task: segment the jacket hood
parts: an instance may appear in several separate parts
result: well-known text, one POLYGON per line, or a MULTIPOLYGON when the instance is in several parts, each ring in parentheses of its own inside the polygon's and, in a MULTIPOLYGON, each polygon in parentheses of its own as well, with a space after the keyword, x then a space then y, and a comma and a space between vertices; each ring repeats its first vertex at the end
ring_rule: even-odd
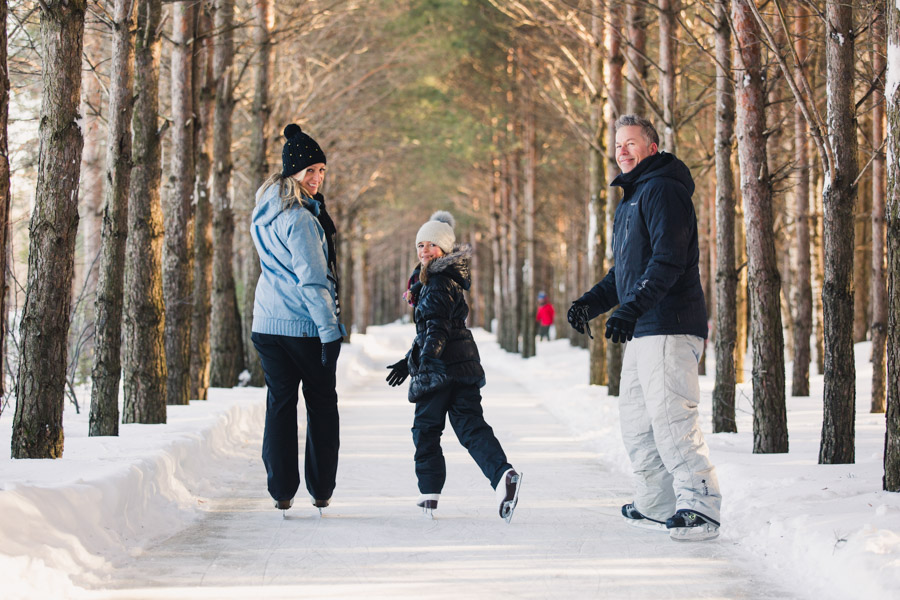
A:
POLYGON ((695 185, 689 169, 683 162, 672 154, 660 151, 655 155, 646 158, 634 169, 628 173, 621 173, 612 180, 611 186, 628 187, 656 178, 668 178, 680 182, 687 190, 690 195, 694 193, 695 185))
POLYGON ((427 272, 429 275, 438 274, 442 274, 456 281, 464 290, 468 290, 471 285, 471 280, 469 264, 469 260, 472 255, 472 247, 468 244, 456 245, 450 253, 435 259, 428 263, 427 272))
MULTIPOLYGON (((265 188, 261 188, 257 191, 256 198, 256 204, 252 216, 252 221, 253 225, 262 226, 266 226, 276 219, 283 212, 282 203, 279 191, 280 186, 277 184, 273 184, 265 188)), ((312 199, 307 198, 307 203, 306 207, 316 216, 318 216, 323 199, 320 194, 316 194, 316 197, 312 199)))

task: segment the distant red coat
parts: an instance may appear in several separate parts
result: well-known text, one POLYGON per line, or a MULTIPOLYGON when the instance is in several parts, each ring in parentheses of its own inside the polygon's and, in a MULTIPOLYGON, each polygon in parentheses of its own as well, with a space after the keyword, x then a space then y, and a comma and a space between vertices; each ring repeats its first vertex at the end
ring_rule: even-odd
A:
POLYGON ((536 317, 537 322, 542 325, 547 326, 551 325, 553 323, 555 312, 551 303, 547 303, 538 307, 536 317))

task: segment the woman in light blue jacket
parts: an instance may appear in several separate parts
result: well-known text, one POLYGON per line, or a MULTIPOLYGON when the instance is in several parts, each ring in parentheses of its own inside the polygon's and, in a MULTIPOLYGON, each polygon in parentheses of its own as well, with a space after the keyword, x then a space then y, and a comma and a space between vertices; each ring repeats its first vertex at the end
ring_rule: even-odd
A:
POLYGON ((268 389, 262 456, 267 470, 268 488, 277 509, 290 509, 299 486, 297 407, 301 382, 307 413, 305 460, 306 486, 314 506, 320 510, 329 504, 335 485, 339 445, 339 422, 336 388, 336 364, 345 330, 339 321, 340 312, 335 247, 335 225, 326 211, 324 198, 319 192, 326 172, 326 158, 318 144, 294 123, 284 129, 283 169, 268 178, 256 193, 256 206, 252 214, 251 233, 262 266, 256 289, 251 338, 260 357, 268 389))

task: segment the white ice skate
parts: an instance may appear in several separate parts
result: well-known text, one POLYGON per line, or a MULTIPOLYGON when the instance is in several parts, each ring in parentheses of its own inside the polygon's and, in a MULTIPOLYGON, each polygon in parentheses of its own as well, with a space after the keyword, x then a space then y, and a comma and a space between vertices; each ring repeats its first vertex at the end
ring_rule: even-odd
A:
POLYGON ((509 524, 516 506, 522 479, 522 475, 510 467, 503 475, 495 490, 500 516, 509 524))

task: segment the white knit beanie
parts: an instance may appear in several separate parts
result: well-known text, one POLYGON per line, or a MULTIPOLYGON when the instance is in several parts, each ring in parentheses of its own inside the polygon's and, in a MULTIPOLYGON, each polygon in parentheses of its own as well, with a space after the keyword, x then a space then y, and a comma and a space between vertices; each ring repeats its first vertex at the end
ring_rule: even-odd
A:
POLYGON ((431 216, 429 221, 422 225, 417 234, 416 239, 416 245, 424 241, 428 241, 437 245, 446 254, 451 252, 456 240, 454 231, 455 223, 454 217, 448 211, 437 211, 431 216))

